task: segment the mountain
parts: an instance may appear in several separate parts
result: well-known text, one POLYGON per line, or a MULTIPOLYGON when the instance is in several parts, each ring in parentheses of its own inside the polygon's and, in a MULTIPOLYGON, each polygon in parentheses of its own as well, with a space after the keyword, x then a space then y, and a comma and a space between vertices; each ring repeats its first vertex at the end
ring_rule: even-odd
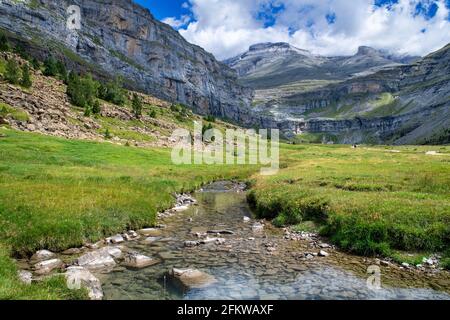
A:
POLYGON ((187 105, 199 114, 212 114, 223 117, 232 115, 239 122, 252 98, 252 90, 245 88, 238 84, 236 72, 215 59, 213 55, 199 47, 189 43, 171 27, 155 19, 149 11, 129 0, 2 0, 0 4, 0 30, 7 34, 9 39, 42 59, 51 54, 65 60, 67 65, 80 71, 89 71, 99 78, 110 79, 116 76, 122 76, 128 88, 145 92, 162 99, 187 105), (72 30, 66 27, 68 17, 67 8, 72 5, 78 5, 81 9, 81 30, 72 30))
POLYGON ((397 65, 386 67, 374 73, 370 73, 331 83, 315 83, 309 87, 303 83, 292 89, 281 88, 271 89, 276 91, 284 90, 282 94, 272 94, 273 99, 269 99, 270 90, 262 90, 266 95, 257 92, 256 99, 267 99, 254 103, 254 112, 265 115, 272 126, 274 122, 289 136, 305 133, 322 135, 335 142, 348 143, 381 143, 404 144, 450 143, 450 44, 440 50, 408 65, 397 65))
POLYGON ((308 51, 297 48, 287 43, 264 43, 251 46, 248 51, 236 57, 223 61, 228 65, 237 71, 241 79, 242 84, 258 89, 266 89, 280 86, 299 81, 310 80, 341 80, 365 73, 372 73, 377 71, 382 67, 396 65, 416 58, 407 56, 399 57, 368 47, 360 47, 355 55, 350 57, 326 57, 312 54, 308 51))

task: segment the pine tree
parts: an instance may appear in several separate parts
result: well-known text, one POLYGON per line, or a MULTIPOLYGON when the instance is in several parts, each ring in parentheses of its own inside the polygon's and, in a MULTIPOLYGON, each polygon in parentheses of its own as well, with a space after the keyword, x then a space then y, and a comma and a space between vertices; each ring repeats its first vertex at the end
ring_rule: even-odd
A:
POLYGON ((61 80, 63 80, 67 85, 68 78, 67 80, 68 75, 67 74, 67 70, 64 63, 61 61, 57 61, 56 64, 56 68, 61 80))
POLYGON ((44 70, 43 74, 46 76, 56 76, 58 73, 57 61, 51 56, 45 60, 44 63, 44 70))
POLYGON ((9 83, 14 84, 19 84, 20 80, 20 70, 17 61, 14 59, 9 59, 6 65, 5 72, 5 78, 9 83))
POLYGON ((10 50, 10 46, 7 38, 5 34, 1 33, 0 34, 0 51, 8 51, 10 50))
POLYGON ((141 117, 142 113, 142 102, 138 95, 135 93, 133 94, 132 105, 132 109, 135 116, 135 117, 139 119, 141 117))
POLYGON ((38 70, 40 69, 40 64, 39 60, 38 60, 34 57, 31 61, 31 67, 32 65, 33 69, 38 70))
POLYGON ((20 83, 22 87, 29 88, 32 86, 32 82, 30 72, 29 67, 27 63, 25 63, 22 68, 22 78, 20 83))
POLYGON ((92 107, 92 113, 95 114, 100 114, 101 110, 101 107, 98 99, 96 99, 93 104, 92 107))

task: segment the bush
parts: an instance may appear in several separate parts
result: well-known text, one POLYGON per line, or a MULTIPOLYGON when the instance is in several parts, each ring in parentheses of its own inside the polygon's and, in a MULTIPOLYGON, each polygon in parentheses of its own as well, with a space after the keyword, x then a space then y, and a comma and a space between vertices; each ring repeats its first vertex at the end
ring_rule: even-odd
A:
POLYGON ((157 114, 155 110, 152 110, 148 113, 149 117, 154 118, 156 118, 157 114))
POLYGON ((31 61, 31 66, 34 68, 32 69, 39 70, 41 65, 39 61, 35 58, 34 57, 31 61))
POLYGON ((112 138, 112 136, 108 128, 106 130, 105 129, 104 138, 108 140, 112 138))
POLYGON ((138 95, 135 92, 133 95, 132 103, 132 107, 133 113, 136 118, 140 118, 140 117, 142 114, 142 102, 138 95))
POLYGON ((0 34, 0 51, 9 51, 10 49, 10 45, 7 38, 5 34, 1 33, 0 34))
POLYGON ((100 102, 96 99, 93 104, 92 107, 92 113, 95 114, 100 114, 101 110, 100 102))
POLYGON ((122 87, 122 81, 120 78, 116 78, 115 80, 106 84, 102 84, 99 89, 99 97, 104 100, 120 106, 126 103, 126 96, 125 91, 122 87))
POLYGON ((29 67, 27 63, 25 63, 22 68, 22 78, 20 82, 21 86, 26 87, 24 88, 29 88, 32 86, 32 82, 30 72, 29 67))
POLYGON ((29 54, 25 51, 25 49, 22 44, 17 44, 14 49, 14 53, 15 53, 21 57, 26 60, 29 60, 30 58, 29 54))
POLYGON ((20 80, 20 70, 17 61, 14 59, 9 59, 7 62, 5 70, 5 78, 9 83, 14 84, 19 84, 20 80))
POLYGON ((88 75, 84 77, 79 77, 75 72, 71 72, 68 77, 67 93, 70 98, 71 102, 75 105, 86 109, 88 108, 90 109, 95 105, 96 99, 98 93, 99 83, 93 79, 91 75, 88 75))
POLYGON ((210 122, 216 122, 216 120, 214 116, 210 115, 209 115, 205 117, 204 116, 204 120, 210 122))
POLYGON ((57 76, 58 74, 58 67, 56 59, 54 57, 50 56, 44 62, 44 69, 43 74, 46 76, 57 76))
POLYGON ((62 80, 67 84, 68 79, 66 78, 68 77, 67 70, 64 63, 61 61, 57 61, 56 63, 56 67, 58 75, 59 75, 61 80, 62 80))

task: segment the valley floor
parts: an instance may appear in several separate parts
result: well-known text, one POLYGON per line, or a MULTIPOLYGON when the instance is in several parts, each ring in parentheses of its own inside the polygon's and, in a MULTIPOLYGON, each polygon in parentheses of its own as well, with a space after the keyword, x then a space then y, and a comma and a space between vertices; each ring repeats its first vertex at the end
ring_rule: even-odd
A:
MULTIPOLYGON (((236 179, 248 181, 252 188, 249 198, 259 216, 274 220, 275 225, 294 225, 298 229, 317 229, 343 248, 356 253, 389 255, 399 260, 407 259, 401 250, 420 252, 409 259, 421 259, 421 255, 437 252, 445 255, 450 243, 450 147, 401 147, 394 150, 389 147, 364 147, 353 149, 347 146, 297 145, 282 145, 280 174, 269 177, 260 176, 256 166, 176 166, 171 164, 170 149, 156 148, 139 148, 103 143, 64 139, 0 128, 0 299, 75 299, 84 297, 82 292, 66 290, 62 279, 57 278, 29 286, 20 283, 12 256, 28 256, 40 248, 56 251, 79 246, 128 229, 135 229, 154 225, 157 212, 171 206, 174 192, 191 191, 210 181, 225 179, 236 179), (427 155, 427 151, 437 151, 427 155)), ((443 258, 440 265, 448 267, 448 259, 443 258)))

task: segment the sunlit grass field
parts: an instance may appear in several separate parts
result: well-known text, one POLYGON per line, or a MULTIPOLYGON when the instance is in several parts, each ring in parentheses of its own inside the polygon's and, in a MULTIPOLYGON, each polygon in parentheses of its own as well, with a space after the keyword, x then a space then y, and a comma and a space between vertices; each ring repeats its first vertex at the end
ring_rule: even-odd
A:
POLYGON ((316 146, 284 146, 284 161, 288 167, 275 176, 257 178, 249 198, 259 215, 271 219, 278 225, 302 224, 306 221, 314 221, 323 234, 328 236, 342 248, 361 254, 377 254, 392 255, 394 250, 417 250, 448 251, 450 242, 450 147, 397 147, 393 148, 378 146, 352 149, 348 146, 316 146), (426 155, 426 151, 438 151, 440 155, 426 155))
POLYGON ((222 179, 250 180, 252 188, 248 198, 259 216, 273 220, 276 225, 295 225, 297 229, 317 229, 343 248, 356 253, 394 255, 395 250, 442 252, 448 251, 450 240, 450 147, 394 147, 375 146, 352 149, 348 146, 318 145, 281 145, 281 169, 276 176, 263 177, 256 166, 208 165, 189 165, 175 166, 171 162, 169 149, 148 149, 120 146, 114 144, 69 140, 10 130, 0 128, 0 299, 14 298, 33 299, 74 299, 83 297, 82 293, 65 289, 63 281, 59 278, 30 286, 22 285, 17 279, 15 265, 11 257, 29 255, 38 249, 61 250, 80 245, 128 229, 153 226, 157 212, 171 206, 173 201, 172 193, 193 190, 210 181, 222 179), (433 156, 424 153, 432 150, 442 154, 433 156))

